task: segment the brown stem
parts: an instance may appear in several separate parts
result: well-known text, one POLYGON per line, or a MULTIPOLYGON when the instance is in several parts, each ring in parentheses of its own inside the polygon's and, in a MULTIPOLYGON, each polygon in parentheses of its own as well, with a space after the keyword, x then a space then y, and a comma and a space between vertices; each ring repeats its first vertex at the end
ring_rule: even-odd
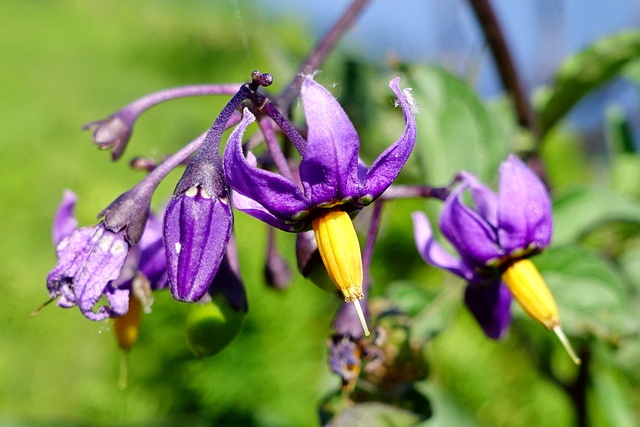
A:
POLYGON ((278 104, 282 111, 288 111, 292 103, 297 97, 305 75, 307 75, 318 69, 332 51, 337 43, 343 36, 370 0, 355 0, 342 16, 325 36, 315 47, 299 68, 298 73, 281 93, 278 98, 278 104))
POLYGON ((533 111, 524 90, 506 41, 504 34, 489 0, 468 0, 473 10, 488 43, 498 70, 503 85, 512 98, 519 125, 535 134, 537 130, 535 124, 533 111))

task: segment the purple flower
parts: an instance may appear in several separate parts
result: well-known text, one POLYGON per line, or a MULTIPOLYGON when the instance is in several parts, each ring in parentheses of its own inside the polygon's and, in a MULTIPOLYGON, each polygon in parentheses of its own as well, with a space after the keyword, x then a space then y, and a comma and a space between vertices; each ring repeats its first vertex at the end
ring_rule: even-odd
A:
POLYGON ((59 298, 58 305, 67 308, 77 305, 87 318, 97 321, 109 317, 117 317, 126 313, 128 305, 128 292, 113 288, 109 283, 118 278, 128 253, 128 245, 121 233, 114 233, 108 230, 101 223, 93 227, 86 227, 75 230, 60 242, 57 248, 58 258, 58 264, 49 274, 47 278, 47 286, 52 298, 59 298), (103 294, 107 297, 110 306, 100 306, 97 311, 92 310, 103 294))
POLYGON ((246 158, 242 151, 242 139, 245 129, 255 118, 247 110, 242 121, 229 138, 224 157, 224 168, 226 180, 235 192, 234 203, 237 208, 279 229, 295 232, 310 228, 312 221, 324 211, 338 208, 348 213, 360 210, 381 195, 392 183, 406 162, 413 148, 416 135, 416 126, 414 118, 414 102, 407 90, 403 91, 398 86, 399 78, 394 79, 390 84, 402 108, 406 122, 404 134, 376 159, 368 169, 359 160, 359 138, 350 120, 335 98, 324 88, 311 78, 307 78, 302 85, 301 96, 307 121, 308 135, 299 168, 301 186, 278 174, 256 167, 253 155, 249 152, 246 158))
MULTIPOLYGON (((359 138, 350 120, 335 98, 324 88, 308 76, 301 86, 301 96, 308 128, 306 144, 295 144, 301 155, 299 170, 300 184, 281 175, 256 167, 255 156, 249 152, 245 158, 242 149, 242 139, 245 130, 255 117, 246 109, 242 120, 229 138, 224 156, 224 171, 227 182, 233 190, 235 207, 281 230, 292 232, 300 232, 313 228, 319 252, 329 275, 342 294, 346 302, 354 302, 365 336, 369 334, 364 315, 359 300, 363 298, 363 269, 358 239, 350 217, 382 194, 396 178, 412 151, 416 139, 415 104, 407 89, 403 91, 398 87, 399 77, 389 83, 403 111, 406 125, 402 136, 388 148, 367 168, 359 159, 359 138)), ((291 133, 287 123, 282 122, 283 131, 291 133)))
POLYGON ((47 285, 51 298, 59 298, 58 305, 67 309, 77 305, 87 318, 98 321, 110 317, 120 317, 128 311, 129 303, 129 295, 135 277, 143 277, 150 289, 160 289, 166 282, 164 258, 159 221, 152 215, 139 243, 130 249, 124 229, 118 232, 109 231, 102 222, 95 226, 76 229, 77 223, 73 214, 76 197, 71 191, 65 191, 63 200, 55 216, 53 231, 53 239, 57 246, 58 262, 47 278, 47 285), (107 298, 108 304, 95 308, 96 304, 103 295, 107 298))
POLYGON ((444 250, 436 241, 428 221, 422 212, 413 213, 415 240, 422 258, 429 263, 447 270, 467 280, 468 284, 465 294, 465 303, 488 336, 495 339, 503 337, 509 325, 511 293, 503 280, 503 274, 515 264, 543 250, 550 243, 552 231, 552 215, 550 199, 542 181, 521 161, 513 155, 501 164, 499 191, 497 195, 468 173, 461 173, 462 183, 446 198, 438 226, 460 257, 455 257, 444 250), (474 209, 463 203, 463 195, 466 190, 470 191, 474 209))

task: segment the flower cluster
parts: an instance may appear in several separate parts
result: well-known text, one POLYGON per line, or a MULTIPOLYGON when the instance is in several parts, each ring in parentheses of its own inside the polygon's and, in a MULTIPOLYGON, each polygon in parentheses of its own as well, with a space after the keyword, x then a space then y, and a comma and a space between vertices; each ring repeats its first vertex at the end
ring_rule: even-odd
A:
MULTIPOLYGON (((399 77, 389 82, 405 121, 403 133, 368 167, 359 156, 360 141, 355 128, 334 96, 310 76, 304 77, 299 90, 306 121, 304 138, 260 89, 271 84, 272 76, 254 71, 251 83, 242 85, 192 86, 167 90, 135 102, 106 119, 89 124, 99 148, 114 147, 114 158, 120 157, 132 133, 132 127, 141 111, 175 97, 219 93, 235 93, 207 133, 158 165, 145 163, 149 173, 139 184, 119 197, 100 214, 100 224, 78 229, 72 212, 76 197, 67 192, 54 222, 54 241, 57 245, 58 263, 46 279, 50 295, 62 307, 77 306, 91 321, 114 317, 120 346, 128 350, 135 340, 141 307, 148 309, 152 292, 168 287, 175 300, 200 304, 187 337, 197 356, 214 354, 234 338, 244 320, 248 304, 233 243, 233 207, 258 219, 273 228, 299 235, 297 250, 299 268, 306 276, 313 260, 320 260, 346 303, 354 303, 355 311, 342 308, 336 318, 332 357, 348 369, 336 368, 350 385, 358 373, 353 344, 369 333, 367 324, 368 308, 365 297, 368 273, 352 218, 383 195, 393 199, 392 185, 409 158, 416 142, 416 104, 409 89, 400 89, 399 77), (149 208, 153 192, 169 172, 187 161, 187 166, 164 211, 162 222, 149 208), (258 157, 252 147, 243 146, 247 129, 257 120, 269 156, 258 157), (298 152, 286 158, 275 132, 275 124, 298 152), (222 156, 220 156, 223 132, 233 126, 222 156), (207 334, 225 337, 212 346, 207 334), (220 333, 221 328, 229 328, 233 334, 220 333)), ((509 305, 513 296, 530 315, 557 333, 566 345, 554 300, 529 258, 549 245, 552 231, 550 200, 543 184, 523 162, 511 155, 501 166, 500 190, 497 195, 466 171, 457 175, 458 187, 413 194, 444 199, 439 228, 460 256, 453 256, 437 243, 426 215, 414 213, 415 235, 419 252, 426 261, 466 279, 465 303, 489 338, 503 338, 510 321, 509 305), (475 207, 467 206, 462 197, 469 190, 475 207)), ((267 272, 279 288, 285 287, 289 270, 270 242, 267 272)), ((368 242, 364 259, 369 261, 373 240, 368 242)), ((373 236, 379 221, 372 221, 373 236)))
MULTIPOLYGON (((206 134, 154 168, 142 182, 118 198, 100 214, 102 221, 95 226, 78 229, 70 214, 75 198, 67 195, 56 220, 54 232, 59 262, 46 279, 50 295, 62 307, 78 306, 83 314, 91 320, 122 317, 128 312, 134 284, 142 276, 148 292, 168 286, 176 300, 194 303, 208 300, 212 291, 223 294, 236 310, 246 310, 246 297, 240 281, 234 281, 235 291, 217 279, 229 257, 227 247, 232 236, 233 218, 232 205, 276 228, 290 232, 314 232, 316 245, 329 274, 347 302, 355 301, 364 330, 368 334, 364 315, 358 301, 363 298, 363 270, 359 242, 350 218, 381 195, 392 183, 409 157, 415 143, 416 131, 414 102, 409 92, 399 89, 399 78, 390 82, 406 121, 404 133, 368 168, 358 156, 359 142, 355 129, 336 99, 309 75, 302 84, 301 97, 307 124, 306 140, 257 89, 271 83, 271 75, 254 72, 251 83, 240 86, 206 134), (300 155, 299 165, 293 169, 286 167, 278 174, 259 167, 256 157, 251 151, 243 152, 242 142, 245 131, 258 114, 261 123, 270 116, 294 144, 300 155), (150 211, 151 195, 161 180, 196 150, 167 205, 162 223, 150 211), (238 123, 225 148, 223 161, 218 155, 224 130, 238 123), (103 295, 108 303, 95 308, 103 295), (249 99, 254 108, 242 108, 249 99)), ((133 123, 144 109, 167 99, 167 92, 175 97, 194 95, 191 87, 183 93, 178 89, 163 92, 163 96, 150 96, 131 104, 108 119, 90 124, 99 148, 116 147, 115 159, 120 156, 131 135, 133 123)), ((276 159, 279 146, 274 149, 273 132, 265 132, 265 138, 276 159)))

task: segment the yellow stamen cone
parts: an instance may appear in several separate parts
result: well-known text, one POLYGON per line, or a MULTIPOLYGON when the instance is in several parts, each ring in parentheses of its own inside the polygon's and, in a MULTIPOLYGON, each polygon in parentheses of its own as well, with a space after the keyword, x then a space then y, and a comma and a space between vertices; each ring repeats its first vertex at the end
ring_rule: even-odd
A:
POLYGON ((576 364, 580 364, 580 360, 575 353, 564 333, 561 328, 558 310, 556 302, 542 277, 533 263, 527 259, 517 261, 513 264, 503 273, 502 278, 509 288, 513 296, 527 313, 534 319, 542 324, 549 330, 553 331, 556 335, 569 355, 576 364))
POLYGON ((129 302, 129 308, 127 313, 121 317, 115 318, 113 320, 114 331, 118 345, 122 350, 127 351, 134 345, 138 337, 141 320, 142 308, 140 300, 130 291, 129 302))
POLYGON ((369 332, 358 300, 363 299, 363 271, 361 253, 358 239, 350 217, 346 212, 334 209, 313 220, 312 225, 320 254, 329 276, 343 295, 347 303, 354 302, 364 333, 368 336, 369 332))

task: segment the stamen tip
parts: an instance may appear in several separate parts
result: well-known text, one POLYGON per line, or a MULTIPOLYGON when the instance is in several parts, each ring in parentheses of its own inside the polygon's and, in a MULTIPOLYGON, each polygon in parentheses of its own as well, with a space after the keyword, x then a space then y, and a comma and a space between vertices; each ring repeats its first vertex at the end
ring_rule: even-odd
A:
POLYGON ((29 317, 33 318, 34 317, 43 309, 49 304, 55 300, 53 297, 51 298, 42 304, 35 310, 29 314, 29 317))
POLYGON ((576 365, 581 365, 581 359, 577 355, 571 345, 568 339, 564 333, 560 325, 557 325, 552 328, 552 330, 560 341, 566 351, 576 365))
POLYGON ((367 325, 366 320, 363 313, 362 308, 358 299, 357 299, 353 301, 354 304, 365 335, 365 336, 369 336, 370 332, 367 325))

